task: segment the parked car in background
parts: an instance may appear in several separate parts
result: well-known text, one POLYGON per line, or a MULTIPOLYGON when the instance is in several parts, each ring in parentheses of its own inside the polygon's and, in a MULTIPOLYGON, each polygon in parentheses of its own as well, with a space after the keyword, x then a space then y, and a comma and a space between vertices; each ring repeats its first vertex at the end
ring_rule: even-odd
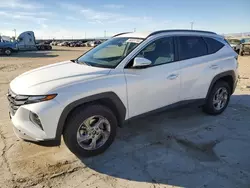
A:
POLYGON ((88 42, 85 42, 81 44, 81 47, 88 47, 88 42))
POLYGON ((66 46, 70 43, 69 42, 65 41, 60 43, 59 42, 58 46, 66 46))
POLYGON ((72 41, 71 43, 70 41, 68 46, 73 47, 75 47, 77 42, 78 41, 72 41))
POLYGON ((89 41, 88 43, 87 41, 87 46, 90 47, 94 47, 95 46, 94 41, 89 41))
POLYGON ((227 39, 227 40, 230 45, 234 50, 236 52, 239 54, 240 50, 240 46, 241 42, 239 39, 227 39))
POLYGON ((84 43, 81 41, 77 41, 74 46, 75 47, 82 47, 80 46, 84 43))
POLYGON ((16 52, 18 51, 18 47, 16 42, 13 42, 5 40, 0 36, 0 54, 4 54, 9 56, 10 54, 11 56, 12 52, 16 52))
POLYGON ((242 39, 241 40, 241 44, 244 43, 249 43, 250 42, 250 38, 244 38, 242 39))
POLYGON ((49 44, 43 43, 40 43, 36 44, 37 49, 40 50, 52 50, 52 46, 49 44))
POLYGON ((93 47, 97 46, 102 43, 100 40, 97 40, 93 41, 89 41, 88 43, 88 47, 93 47))
POLYGON ((126 121, 150 112, 158 112, 163 109, 195 102, 207 113, 213 115, 221 114, 227 107, 237 84, 238 74, 238 68, 237 55, 223 37, 212 32, 191 30, 167 30, 150 33, 134 33, 118 34, 102 44, 92 49, 78 58, 70 61, 66 61, 32 70, 17 77, 11 81, 8 94, 10 118, 14 126, 13 129, 17 136, 27 141, 56 145, 60 145, 62 136, 67 147, 75 154, 80 157, 87 157, 97 155, 105 151, 112 143, 116 136, 117 127, 121 126, 126 121))
POLYGON ((60 43, 58 41, 54 41, 50 43, 50 45, 55 46, 56 46, 60 43))
POLYGON ((246 54, 250 54, 250 42, 245 42, 243 43, 242 43, 240 47, 240 52, 238 53, 242 56, 246 54))

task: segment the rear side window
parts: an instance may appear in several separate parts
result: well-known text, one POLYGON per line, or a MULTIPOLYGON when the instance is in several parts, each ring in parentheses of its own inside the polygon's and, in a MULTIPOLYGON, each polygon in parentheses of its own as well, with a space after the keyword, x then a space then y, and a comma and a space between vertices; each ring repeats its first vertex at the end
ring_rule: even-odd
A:
POLYGON ((215 53, 221 49, 224 45, 224 44, 212 38, 204 37, 205 42, 206 41, 208 48, 208 53, 210 54, 215 53))
POLYGON ((178 41, 179 57, 180 60, 183 60, 198 57, 203 56, 208 54, 207 46, 205 42, 202 37, 192 36, 179 36, 181 37, 177 37, 178 41))

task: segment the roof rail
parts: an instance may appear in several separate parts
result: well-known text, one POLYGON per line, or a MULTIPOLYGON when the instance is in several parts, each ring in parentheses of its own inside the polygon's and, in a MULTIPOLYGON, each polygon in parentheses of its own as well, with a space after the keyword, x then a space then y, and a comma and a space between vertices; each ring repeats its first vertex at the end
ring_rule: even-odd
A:
POLYGON ((119 33, 113 36, 112 37, 112 38, 117 36, 125 34, 131 33, 133 32, 122 32, 124 33, 119 33))
POLYGON ((149 37, 153 35, 161 33, 174 32, 184 32, 199 33, 213 34, 217 34, 214 32, 207 31, 195 30, 159 30, 161 31, 156 31, 152 33, 149 35, 147 36, 149 37))

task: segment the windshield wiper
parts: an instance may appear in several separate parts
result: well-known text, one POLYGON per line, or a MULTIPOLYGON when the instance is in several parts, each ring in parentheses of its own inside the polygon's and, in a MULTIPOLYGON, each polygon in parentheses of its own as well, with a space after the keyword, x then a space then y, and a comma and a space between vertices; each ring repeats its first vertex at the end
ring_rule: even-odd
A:
POLYGON ((69 60, 74 63, 78 63, 78 60, 76 59, 72 59, 74 60, 69 60))
POLYGON ((71 61, 71 62, 79 64, 83 64, 88 66, 92 66, 91 65, 85 62, 81 62, 83 61, 79 62, 78 59, 74 59, 69 61, 71 61))

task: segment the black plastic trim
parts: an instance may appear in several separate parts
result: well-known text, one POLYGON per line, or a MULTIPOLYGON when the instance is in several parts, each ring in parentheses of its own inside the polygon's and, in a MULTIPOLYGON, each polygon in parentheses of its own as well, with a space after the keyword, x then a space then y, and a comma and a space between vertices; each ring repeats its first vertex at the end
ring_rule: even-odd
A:
POLYGON ((56 132, 56 136, 55 140, 61 140, 61 137, 66 120, 69 114, 77 107, 86 103, 93 102, 100 100, 104 100, 107 99, 112 101, 113 105, 115 105, 117 112, 114 113, 118 113, 118 125, 122 125, 126 115, 126 108, 118 96, 113 92, 105 92, 103 93, 97 94, 86 97, 73 102, 66 106, 63 111, 59 119, 56 132))
POLYGON ((235 90, 237 83, 238 78, 236 78, 235 72, 232 70, 228 71, 226 71, 219 74, 214 77, 210 84, 207 94, 206 99, 208 98, 209 94, 211 91, 213 87, 216 82, 217 81, 222 78, 226 76, 232 76, 233 80, 233 86, 231 95, 232 94, 233 94, 235 90))
POLYGON ((26 142, 27 142, 41 146, 49 147, 60 146, 61 142, 61 140, 51 140, 37 141, 23 140, 26 142))
POLYGON ((121 32, 123 33, 119 33, 111 37, 113 38, 117 36, 119 36, 124 34, 133 33, 131 32, 121 32))
POLYGON ((171 104, 154 110, 138 115, 133 117, 126 120, 125 119, 125 123, 130 122, 128 121, 133 121, 133 120, 148 116, 154 114, 165 111, 170 110, 176 108, 181 108, 181 107, 190 105, 191 106, 201 106, 205 104, 205 99, 201 98, 203 99, 198 99, 186 100, 171 104))
POLYGON ((161 33, 165 33, 176 32, 184 32, 197 33, 212 34, 217 34, 214 32, 207 31, 195 30, 162 30, 154 32, 149 35, 148 36, 147 38, 154 35, 161 33))

